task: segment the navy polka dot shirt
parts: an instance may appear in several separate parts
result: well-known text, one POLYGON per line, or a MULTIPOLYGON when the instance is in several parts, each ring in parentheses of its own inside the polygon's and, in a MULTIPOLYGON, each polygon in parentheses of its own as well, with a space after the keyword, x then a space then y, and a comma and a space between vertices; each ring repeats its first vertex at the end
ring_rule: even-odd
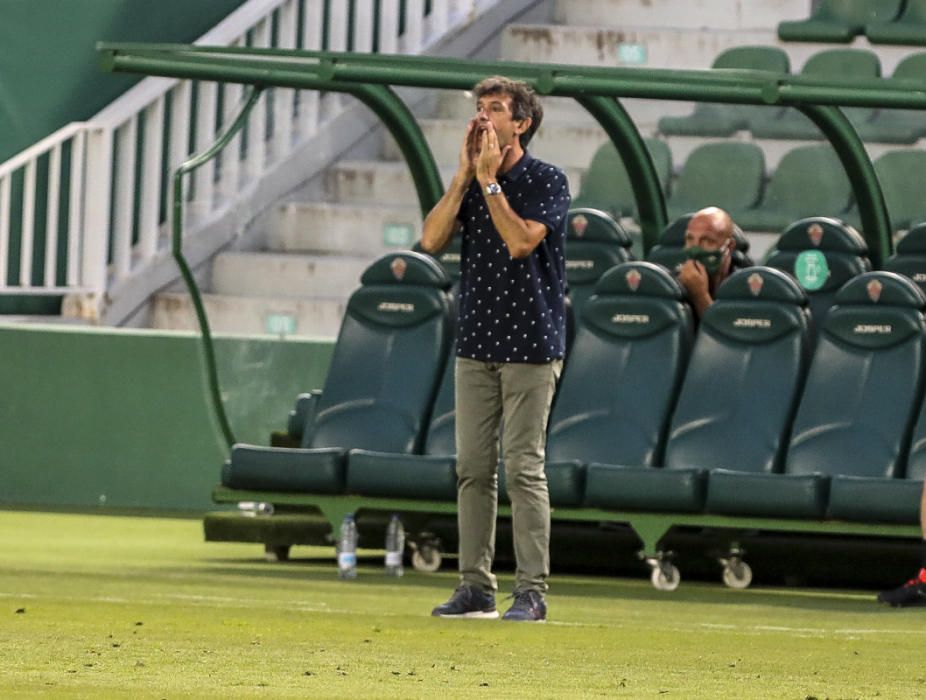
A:
POLYGON ((511 207, 521 218, 545 224, 548 233, 533 252, 525 258, 513 259, 492 221, 480 184, 474 179, 463 198, 458 217, 463 226, 457 345, 457 356, 488 362, 546 363, 565 356, 565 223, 571 198, 566 177, 562 170, 534 158, 526 152, 516 165, 497 179, 511 207))

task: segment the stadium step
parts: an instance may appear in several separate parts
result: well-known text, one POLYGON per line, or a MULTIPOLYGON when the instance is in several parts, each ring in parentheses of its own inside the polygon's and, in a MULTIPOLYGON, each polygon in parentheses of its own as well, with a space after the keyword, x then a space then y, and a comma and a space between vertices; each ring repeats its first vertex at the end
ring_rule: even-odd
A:
MULTIPOLYGON (((585 170, 597 149, 607 138, 602 128, 596 124, 545 123, 540 128, 529 146, 531 153, 535 156, 565 169, 585 170)), ((466 123, 458 119, 422 119, 419 123, 438 163, 453 164, 457 162, 459 150, 466 123)), ((387 140, 384 147, 384 157, 393 160, 399 160, 401 156, 395 143, 387 140)))
MULTIPOLYGON (((327 174, 327 190, 336 203, 370 205, 376 204, 417 206, 417 196, 410 170, 404 161, 342 161, 333 167, 327 174)), ((454 164, 442 164, 439 169, 445 188, 452 178, 454 171, 454 164)))
POLYGON ((303 299, 310 297, 333 297, 345 299, 359 284, 360 277, 370 262, 369 256, 324 255, 266 252, 235 252, 221 254, 214 259, 211 290, 214 294, 221 295, 303 299))
MULTIPOLYGON (((203 301, 213 333, 244 334, 297 335, 332 338, 336 337, 345 308, 346 298, 315 298, 309 299, 275 298, 204 294, 203 301)), ((194 309, 189 295, 180 293, 163 293, 156 296, 152 306, 151 327, 164 330, 198 331, 194 309)))
POLYGON ((682 29, 699 29, 710 27, 714 30, 772 29, 783 19, 799 19, 808 15, 809 5, 808 0, 775 0, 757 3, 746 0, 713 0, 709 2, 691 3, 688 11, 681 11, 677 0, 651 0, 645 3, 638 0, 571 0, 556 3, 556 21, 562 24, 591 26, 624 30, 628 27, 646 27, 671 26, 682 29))
POLYGON ((720 52, 733 46, 746 45, 766 45, 778 43, 774 28, 732 30, 716 29, 708 25, 696 29, 682 28, 662 28, 657 24, 646 26, 623 25, 620 29, 598 27, 584 19, 582 25, 555 25, 513 24, 506 27, 501 38, 501 51, 506 60, 525 62, 614 67, 683 68, 706 69, 720 52))
MULTIPOLYGON (((622 98, 621 103, 633 119, 638 128, 647 135, 655 130, 659 118, 666 115, 679 116, 688 114, 691 110, 691 103, 675 101, 659 101, 629 98, 622 98)), ((562 97, 544 97, 542 101, 544 112, 544 123, 549 125, 564 124, 571 124, 579 126, 597 126, 598 122, 572 98, 562 97)), ((461 126, 474 115, 474 100, 469 93, 462 91, 442 91, 438 98, 435 116, 440 119, 451 119, 461 126)))
POLYGON ((269 234, 270 249, 283 252, 315 252, 365 256, 371 261, 382 254, 399 249, 407 249, 420 238, 422 217, 420 209, 416 206, 363 206, 355 204, 304 202, 297 202, 283 205, 269 234))

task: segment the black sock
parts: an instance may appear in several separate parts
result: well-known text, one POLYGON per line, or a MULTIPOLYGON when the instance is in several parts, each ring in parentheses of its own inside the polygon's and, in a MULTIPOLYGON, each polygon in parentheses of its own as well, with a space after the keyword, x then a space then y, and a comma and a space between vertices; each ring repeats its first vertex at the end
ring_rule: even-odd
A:
POLYGON ((926 569, 926 539, 924 539, 921 544, 921 569, 926 569))

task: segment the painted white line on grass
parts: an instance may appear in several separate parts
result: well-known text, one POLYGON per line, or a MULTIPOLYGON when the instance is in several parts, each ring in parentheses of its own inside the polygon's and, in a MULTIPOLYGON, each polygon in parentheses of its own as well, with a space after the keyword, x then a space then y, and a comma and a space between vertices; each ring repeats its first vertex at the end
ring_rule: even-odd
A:
MULTIPOLYGON (((151 598, 130 599, 112 596, 69 596, 26 593, 0 592, 0 598, 13 598, 88 603, 110 603, 136 605, 162 606, 166 598, 198 607, 215 608, 255 608, 290 612, 347 615, 369 614, 360 609, 334 609, 324 602, 312 603, 284 601, 269 601, 265 599, 207 595, 168 593, 151 598)), ((779 633, 804 637, 822 637, 827 636, 854 637, 872 635, 925 636, 926 629, 908 628, 899 630, 864 628, 837 628, 833 629, 776 625, 740 625, 725 623, 696 622, 686 625, 677 624, 659 628, 660 632, 685 633, 697 629, 711 631, 747 634, 779 633)), ((634 626, 623 622, 589 622, 558 620, 548 620, 549 625, 562 627, 620 629, 634 626)), ((375 617, 415 617, 408 613, 377 611, 375 617)), ((423 613, 422 618, 431 617, 423 613)))

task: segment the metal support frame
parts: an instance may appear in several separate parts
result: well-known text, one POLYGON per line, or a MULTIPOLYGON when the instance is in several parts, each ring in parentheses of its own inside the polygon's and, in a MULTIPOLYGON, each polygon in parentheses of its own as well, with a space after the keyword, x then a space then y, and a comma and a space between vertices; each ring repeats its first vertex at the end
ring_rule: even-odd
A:
POLYGON ((194 171, 216 157, 219 153, 245 124, 250 113, 260 96, 262 88, 256 85, 251 90, 241 110, 227 130, 209 147, 182 163, 173 175, 172 204, 172 254, 180 270, 182 277, 191 297, 201 333, 203 358, 211 400, 215 414, 227 444, 231 446, 235 440, 222 402, 211 330, 198 286, 183 251, 183 206, 184 200, 183 179, 185 175, 194 171))
MULTIPOLYGON (((434 159, 413 117, 389 86, 467 89, 487 75, 501 73, 527 82, 543 95, 572 97, 598 120, 622 156, 631 175, 644 235, 644 250, 649 250, 666 221, 665 204, 654 166, 638 130, 618 101, 620 97, 794 106, 810 118, 832 144, 848 174, 862 216, 863 232, 877 268, 892 251, 890 220, 878 179, 860 138, 839 107, 846 106, 926 109, 926 84, 888 79, 857 81, 851 85, 832 83, 806 76, 786 76, 758 71, 713 71, 600 68, 500 62, 477 62, 459 59, 268 49, 199 47, 168 45, 100 44, 105 70, 192 79, 226 81, 255 85, 252 101, 262 87, 275 86, 350 93, 367 104, 393 133, 412 172, 422 212, 426 213, 441 196, 442 187, 434 159)), ((626 523, 641 537, 644 553, 656 553, 665 534, 674 526, 694 526, 737 531, 750 530, 791 531, 908 537, 919 536, 918 526, 660 513, 623 513, 592 509, 556 509, 553 519, 626 523)), ((262 499, 292 511, 321 512, 334 529, 345 513, 361 510, 417 513, 455 513, 453 502, 239 491, 220 487, 212 493, 217 504, 262 499)), ((174 249, 181 241, 182 174, 198 166, 221 148, 218 143, 186 164, 175 177, 174 249)), ((193 278, 179 253, 175 253, 195 302, 206 345, 211 349, 211 339, 193 278)), ((213 400, 221 411, 217 379, 212 384, 213 400)), ((232 437, 226 421, 223 426, 229 441, 232 437)), ((511 511, 500 506, 502 516, 511 511)))
MULTIPOLYGON (((620 106, 608 107, 599 99, 628 97, 744 104, 795 106, 810 117, 834 147, 846 169, 856 198, 862 208, 863 232, 876 267, 892 252, 891 225, 881 189, 861 140, 838 108, 844 106, 926 109, 926 85, 911 80, 869 79, 846 84, 807 76, 795 76, 749 70, 712 71, 590 67, 512 62, 471 61, 466 59, 232 47, 222 48, 180 45, 100 43, 104 70, 149 74, 351 92, 351 85, 375 85, 468 89, 485 76, 500 73, 528 82, 542 95, 572 97, 585 107, 603 126, 632 174, 644 181, 633 185, 644 234, 644 251, 655 242, 654 230, 665 217, 661 191, 653 186, 654 172, 648 154, 637 143, 642 141, 634 126, 620 112, 620 106), (318 80, 329 81, 329 88, 317 88, 318 80)), ((414 176, 419 163, 409 162, 414 176)))

